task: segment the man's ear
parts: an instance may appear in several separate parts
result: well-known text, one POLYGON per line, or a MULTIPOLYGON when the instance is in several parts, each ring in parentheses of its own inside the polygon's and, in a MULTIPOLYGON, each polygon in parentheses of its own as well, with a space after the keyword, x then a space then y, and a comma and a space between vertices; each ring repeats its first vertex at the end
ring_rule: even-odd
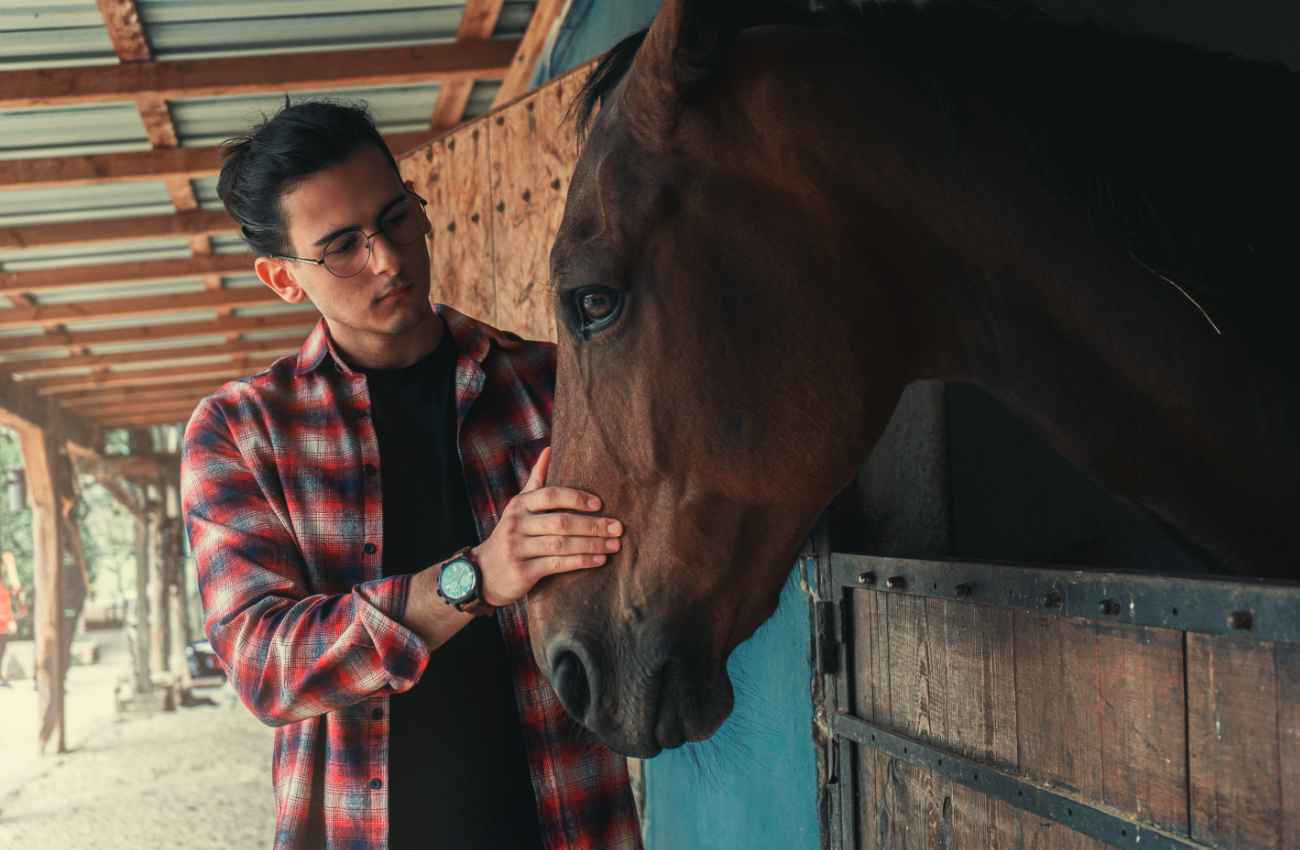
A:
POLYGON ((299 304, 308 296, 296 280, 294 272, 287 261, 263 256, 255 259, 254 270, 260 280, 286 302, 292 304, 299 304))

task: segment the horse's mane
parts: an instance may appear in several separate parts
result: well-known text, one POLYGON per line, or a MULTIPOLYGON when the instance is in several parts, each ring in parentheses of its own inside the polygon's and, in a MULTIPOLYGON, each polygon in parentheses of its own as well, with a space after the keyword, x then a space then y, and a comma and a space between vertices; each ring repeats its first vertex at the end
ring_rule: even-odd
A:
MULTIPOLYGON (((1300 75, 1279 64, 1265 64, 1150 37, 1125 34, 1093 24, 1060 24, 1024 8, 1011 12, 957 2, 935 2, 922 6, 872 2, 847 17, 842 10, 823 18, 823 25, 851 29, 861 37, 865 61, 889 65, 946 108, 954 130, 953 144, 961 145, 964 125, 991 110, 1024 133, 1027 163, 1065 204, 1085 209, 1095 231, 1118 244, 1157 277, 1175 281, 1196 297, 1226 333, 1286 355, 1292 323, 1276 306, 1282 292, 1297 280, 1289 251, 1300 194, 1300 133, 1290 115, 1300 104, 1300 75)), ((645 33, 625 38, 601 59, 575 102, 575 113, 584 132, 596 109, 629 71, 645 33)))

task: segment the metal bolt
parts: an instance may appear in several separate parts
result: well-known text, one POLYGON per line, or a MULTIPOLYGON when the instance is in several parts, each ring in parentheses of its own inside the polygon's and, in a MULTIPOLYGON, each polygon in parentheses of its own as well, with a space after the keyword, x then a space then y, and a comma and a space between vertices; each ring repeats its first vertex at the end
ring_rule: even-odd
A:
POLYGON ((955 586, 955 593, 957 597, 964 598, 969 597, 973 595, 973 585, 969 583, 961 583, 955 586))
POLYGON ((864 585, 874 585, 876 581, 876 576, 874 572, 868 571, 859 574, 857 578, 858 583, 864 585))
POLYGON ((1227 623, 1230 628, 1240 630, 1250 630, 1253 625, 1253 615, 1251 611, 1245 610, 1231 612, 1228 618, 1227 623))
POLYGON ((886 587, 890 589, 897 590, 905 589, 907 585, 906 578, 902 576, 891 576, 886 579, 886 587))
POLYGON ((1049 590, 1044 596, 1042 600, 1043 606, 1049 608, 1060 608, 1063 604, 1063 598, 1059 591, 1055 590, 1049 590))
POLYGON ((1115 616, 1119 615, 1122 609, 1120 603, 1113 599, 1103 599, 1100 604, 1100 609, 1103 614, 1109 616, 1115 616))

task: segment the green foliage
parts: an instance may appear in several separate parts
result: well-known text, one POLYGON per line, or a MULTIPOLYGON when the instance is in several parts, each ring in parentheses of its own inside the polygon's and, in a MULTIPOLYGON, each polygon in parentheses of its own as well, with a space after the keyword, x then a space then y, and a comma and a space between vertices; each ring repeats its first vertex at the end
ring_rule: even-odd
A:
MULTIPOLYGON (((32 580, 32 517, 30 509, 15 512, 11 511, 7 492, 0 492, 0 551, 11 551, 15 555, 20 580, 30 588, 32 580)), ((21 447, 15 435, 7 429, 0 429, 0 483, 5 480, 10 469, 23 467, 21 447)))

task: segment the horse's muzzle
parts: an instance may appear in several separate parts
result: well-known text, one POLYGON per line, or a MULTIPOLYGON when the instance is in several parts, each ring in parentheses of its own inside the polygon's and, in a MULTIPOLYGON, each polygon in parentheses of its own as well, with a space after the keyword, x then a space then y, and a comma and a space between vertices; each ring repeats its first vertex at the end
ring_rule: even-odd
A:
POLYGON ((570 634, 552 640, 548 649, 550 681, 566 711, 613 750, 629 756, 647 758, 693 740, 702 740, 715 732, 731 711, 732 694, 729 680, 723 675, 720 682, 707 682, 695 673, 695 665, 687 665, 667 652, 650 653, 648 658, 620 658, 616 664, 607 663, 597 647, 570 634))

